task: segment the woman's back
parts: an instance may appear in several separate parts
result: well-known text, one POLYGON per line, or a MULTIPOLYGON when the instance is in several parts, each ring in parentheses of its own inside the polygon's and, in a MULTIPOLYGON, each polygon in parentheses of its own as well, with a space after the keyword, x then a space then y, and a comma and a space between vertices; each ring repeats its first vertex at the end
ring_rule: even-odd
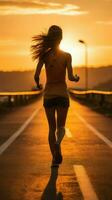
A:
POLYGON ((47 98, 51 98, 59 96, 68 97, 68 95, 67 86, 65 81, 66 73, 66 56, 68 54, 58 49, 53 51, 51 51, 46 55, 45 60, 46 78, 46 83, 44 93, 44 97, 47 98))
POLYGON ((58 49, 59 50, 50 51, 46 57, 45 62, 46 76, 47 80, 47 84, 52 83, 65 83, 66 69, 66 53, 58 49))

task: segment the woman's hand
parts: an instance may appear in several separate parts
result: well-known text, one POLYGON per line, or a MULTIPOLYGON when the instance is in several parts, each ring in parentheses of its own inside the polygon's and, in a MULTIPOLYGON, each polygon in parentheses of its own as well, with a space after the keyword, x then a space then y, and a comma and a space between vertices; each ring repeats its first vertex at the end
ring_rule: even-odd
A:
POLYGON ((77 74, 74 76, 75 80, 73 81, 77 82, 81 79, 80 78, 77 74))
POLYGON ((35 86, 32 88, 32 92, 33 91, 41 90, 43 88, 42 84, 40 84, 35 86))
POLYGON ((38 90, 41 90, 43 88, 42 84, 38 84, 37 87, 38 90))

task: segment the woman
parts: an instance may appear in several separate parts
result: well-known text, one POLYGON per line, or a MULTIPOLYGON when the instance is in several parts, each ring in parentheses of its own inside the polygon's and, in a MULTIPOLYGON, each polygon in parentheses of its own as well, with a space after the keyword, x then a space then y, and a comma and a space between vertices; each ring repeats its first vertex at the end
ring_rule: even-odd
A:
POLYGON ((79 78, 76 74, 74 77, 71 64, 71 56, 70 54, 59 49, 59 46, 62 39, 62 30, 59 26, 53 25, 49 28, 49 29, 47 34, 43 34, 35 36, 33 38, 34 45, 32 45, 32 49, 33 59, 35 60, 39 59, 34 77, 37 84, 37 87, 40 88, 39 80, 39 76, 43 65, 45 64, 46 78, 46 83, 43 96, 43 104, 47 118, 49 126, 49 137, 48 137, 50 148, 52 155, 52 166, 58 166, 62 161, 61 146, 60 146, 63 138, 65 134, 65 125, 69 104, 69 94, 68 94, 66 82, 65 83, 66 70, 67 68, 68 73, 68 77, 70 81, 74 81, 78 82, 79 78), (57 114, 57 117, 54 115, 57 114))

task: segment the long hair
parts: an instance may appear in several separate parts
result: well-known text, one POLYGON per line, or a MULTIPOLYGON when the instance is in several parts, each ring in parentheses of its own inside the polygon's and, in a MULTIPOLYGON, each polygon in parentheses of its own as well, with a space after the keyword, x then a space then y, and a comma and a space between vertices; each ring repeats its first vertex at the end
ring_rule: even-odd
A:
POLYGON ((49 29, 47 34, 42 33, 44 34, 37 35, 32 37, 32 41, 35 43, 31 46, 32 58, 33 60, 44 59, 45 54, 54 48, 58 45, 59 45, 60 42, 62 38, 62 30, 59 26, 53 25, 49 28, 49 29))

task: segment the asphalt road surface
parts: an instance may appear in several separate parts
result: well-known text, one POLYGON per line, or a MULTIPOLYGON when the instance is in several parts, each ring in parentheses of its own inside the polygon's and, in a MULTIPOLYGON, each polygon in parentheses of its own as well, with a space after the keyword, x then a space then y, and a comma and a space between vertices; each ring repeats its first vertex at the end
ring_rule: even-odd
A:
POLYGON ((59 168, 51 168, 51 156, 48 144, 48 127, 46 118, 42 104, 42 98, 37 101, 24 107, 19 107, 7 114, 0 116, 0 200, 84 200, 112 200, 112 119, 106 117, 93 111, 89 108, 71 99, 71 105, 68 114, 66 125, 66 134, 62 143, 63 161, 59 168))

